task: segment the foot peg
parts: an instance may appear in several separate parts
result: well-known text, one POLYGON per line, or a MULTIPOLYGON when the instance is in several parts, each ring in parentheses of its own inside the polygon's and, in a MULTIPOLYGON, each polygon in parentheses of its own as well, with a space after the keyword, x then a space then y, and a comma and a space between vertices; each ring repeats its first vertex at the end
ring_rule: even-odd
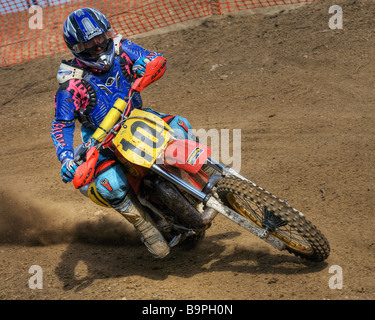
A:
POLYGON ((182 236, 182 234, 180 234, 178 235, 173 237, 171 241, 169 243, 169 247, 173 247, 177 245, 180 241, 182 236))

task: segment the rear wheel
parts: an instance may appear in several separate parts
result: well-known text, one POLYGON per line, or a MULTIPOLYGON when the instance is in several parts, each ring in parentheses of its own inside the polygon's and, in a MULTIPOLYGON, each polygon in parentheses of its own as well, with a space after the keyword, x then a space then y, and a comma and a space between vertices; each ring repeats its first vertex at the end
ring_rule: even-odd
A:
POLYGON ((265 190, 250 182, 242 180, 236 177, 226 177, 217 184, 216 190, 221 200, 227 205, 254 224, 268 232, 282 241, 285 245, 288 251, 300 257, 309 261, 318 262, 325 260, 329 255, 330 249, 329 243, 325 237, 311 222, 306 219, 304 215, 285 202, 279 199, 265 190))

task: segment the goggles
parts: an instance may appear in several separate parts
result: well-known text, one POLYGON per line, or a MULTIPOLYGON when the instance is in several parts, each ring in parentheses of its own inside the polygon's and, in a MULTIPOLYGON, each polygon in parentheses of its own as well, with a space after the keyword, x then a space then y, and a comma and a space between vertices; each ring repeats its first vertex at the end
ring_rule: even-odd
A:
POLYGON ((77 53, 83 53, 81 52, 90 53, 95 53, 98 47, 105 49, 107 46, 110 40, 114 37, 114 33, 113 29, 111 29, 105 33, 96 36, 88 41, 82 43, 78 43, 73 46, 73 50, 77 53))

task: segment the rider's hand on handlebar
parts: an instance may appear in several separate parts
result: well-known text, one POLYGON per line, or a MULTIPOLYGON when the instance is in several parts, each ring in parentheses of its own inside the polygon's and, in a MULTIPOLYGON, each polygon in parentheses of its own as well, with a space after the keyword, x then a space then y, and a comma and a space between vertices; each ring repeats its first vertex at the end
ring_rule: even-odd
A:
POLYGON ((73 180, 77 166, 73 159, 66 158, 62 163, 61 170, 61 174, 63 178, 64 181, 69 182, 73 180))
POLYGON ((132 68, 133 73, 139 76, 140 77, 144 76, 146 70, 146 66, 147 64, 158 56, 161 56, 161 54, 157 53, 150 53, 149 55, 138 58, 134 64, 132 68))
POLYGON ((144 57, 141 57, 135 62, 132 68, 133 73, 140 77, 142 77, 145 73, 146 64, 151 61, 144 57))

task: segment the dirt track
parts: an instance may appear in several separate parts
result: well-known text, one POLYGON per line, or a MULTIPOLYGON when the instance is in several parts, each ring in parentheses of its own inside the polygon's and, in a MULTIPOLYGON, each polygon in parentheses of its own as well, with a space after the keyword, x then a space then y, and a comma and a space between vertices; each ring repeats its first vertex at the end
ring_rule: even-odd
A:
POLYGON ((50 124, 54 116, 53 96, 57 88, 56 73, 61 59, 70 56, 60 55, 0 69, 1 106, 0 121, 2 131, 0 167, 1 204, 0 227, 0 299, 149 299, 154 300, 177 299, 375 299, 375 241, 374 230, 375 186, 374 171, 375 145, 374 86, 375 22, 373 18, 375 4, 365 1, 321 1, 290 11, 272 15, 248 14, 214 17, 193 28, 137 39, 138 43, 150 49, 162 52, 168 59, 168 70, 164 77, 143 93, 145 105, 163 112, 187 116, 194 128, 241 129, 241 174, 288 202, 301 211, 325 234, 331 245, 331 255, 323 264, 307 265, 286 252, 279 252, 222 217, 216 218, 204 242, 195 250, 186 252, 176 249, 165 260, 153 260, 131 227, 112 210, 100 208, 81 196, 72 186, 61 183, 59 166, 50 136, 50 124), (343 6, 344 29, 330 31, 328 8, 333 4, 343 6), (43 289, 30 289, 28 285, 31 265, 40 265, 43 271, 43 289), (329 282, 333 266, 341 266, 343 276, 343 289, 330 289, 329 282))

